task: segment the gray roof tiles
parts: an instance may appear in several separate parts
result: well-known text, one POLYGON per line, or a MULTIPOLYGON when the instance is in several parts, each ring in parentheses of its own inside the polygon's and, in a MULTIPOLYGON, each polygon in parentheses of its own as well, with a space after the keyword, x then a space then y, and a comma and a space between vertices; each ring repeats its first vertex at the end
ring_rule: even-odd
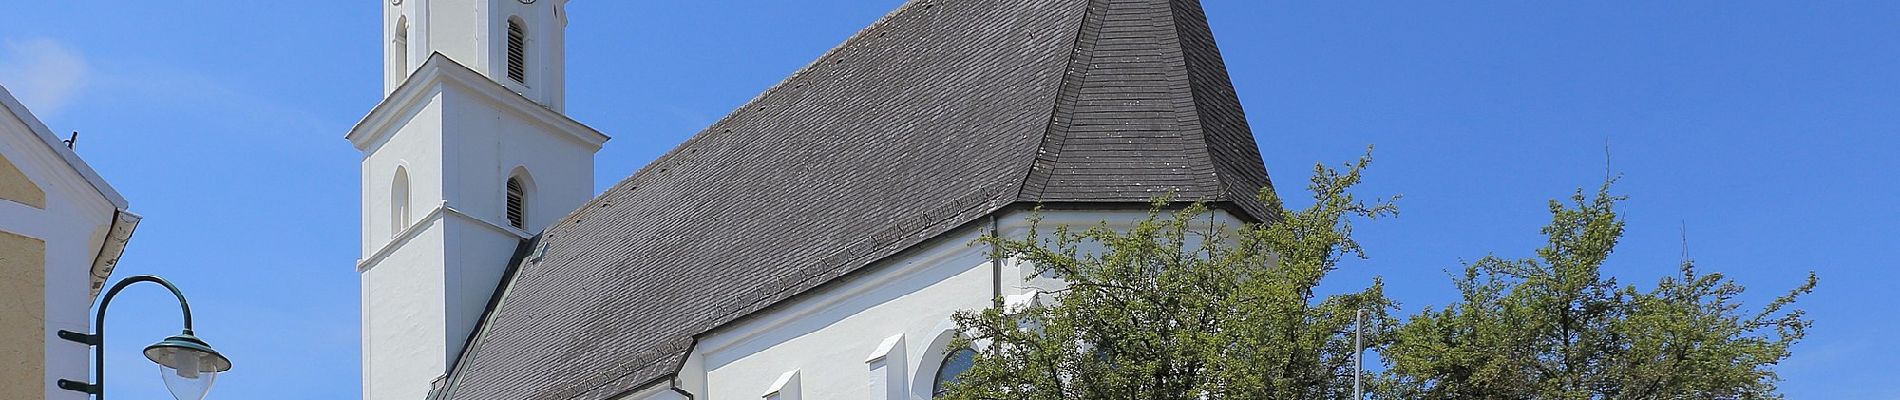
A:
POLYGON ((913 0, 618 184, 543 233, 541 259, 520 262, 454 370, 448 393, 454 399, 602 399, 664 379, 676 371, 697 335, 810 289, 1014 203, 1145 204, 1150 198, 1172 192, 1181 198, 1219 202, 1257 219, 1267 214, 1253 195, 1269 181, 1197 0, 913 0))

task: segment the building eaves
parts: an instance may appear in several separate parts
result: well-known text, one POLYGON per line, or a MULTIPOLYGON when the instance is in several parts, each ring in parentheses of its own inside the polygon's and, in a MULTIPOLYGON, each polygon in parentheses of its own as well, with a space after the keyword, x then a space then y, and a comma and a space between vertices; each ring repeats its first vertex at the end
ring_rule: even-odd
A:
POLYGON ((49 129, 7 90, 4 86, 0 86, 0 105, 19 119, 46 145, 47 150, 59 155, 73 170, 82 176, 97 192, 118 209, 125 210, 128 206, 127 200, 109 184, 93 169, 49 129))

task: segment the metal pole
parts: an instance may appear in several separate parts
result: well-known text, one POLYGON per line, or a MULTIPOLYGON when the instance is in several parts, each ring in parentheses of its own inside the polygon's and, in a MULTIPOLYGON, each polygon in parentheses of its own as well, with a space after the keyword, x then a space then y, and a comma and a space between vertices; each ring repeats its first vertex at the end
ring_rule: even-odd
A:
POLYGON ((183 316, 184 332, 189 335, 192 331, 192 319, 189 306, 181 292, 176 286, 161 278, 149 275, 138 275, 124 279, 105 292, 96 312, 92 335, 62 330, 58 332, 58 336, 64 339, 92 346, 94 351, 94 365, 95 369, 92 383, 61 379, 57 381, 57 386, 62 389, 89 393, 96 399, 104 399, 105 377, 103 333, 105 329, 105 314, 113 298, 122 290, 133 283, 150 282, 164 286, 178 299, 183 316))
POLYGON ((1355 322, 1354 349, 1355 347, 1354 364, 1354 374, 1353 378, 1354 386, 1354 400, 1364 400, 1361 378, 1363 369, 1363 327, 1365 310, 1361 309, 1356 311, 1355 322))

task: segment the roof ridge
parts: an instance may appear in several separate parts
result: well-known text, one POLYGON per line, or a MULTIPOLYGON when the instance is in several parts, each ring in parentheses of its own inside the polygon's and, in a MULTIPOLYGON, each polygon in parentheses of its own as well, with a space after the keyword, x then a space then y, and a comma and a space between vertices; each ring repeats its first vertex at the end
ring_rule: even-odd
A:
MULTIPOLYGON (((933 5, 937 0, 907 0, 904 4, 884 15, 870 25, 853 33, 838 44, 828 49, 812 61, 796 70, 790 75, 757 94, 719 119, 714 121, 670 150, 656 157, 650 162, 609 187, 544 230, 546 232, 570 223, 577 217, 594 208, 624 186, 629 186, 647 175, 656 167, 660 167, 658 171, 665 172, 667 162, 696 143, 703 141, 714 128, 719 127, 739 116, 773 94, 777 93, 788 84, 804 76, 835 54, 852 44, 852 39, 886 25, 898 14, 917 4, 933 5)), ((728 128, 719 133, 730 133, 728 128)))
MULTIPOLYGON (((1152 198, 1178 189, 1184 198, 1216 197, 1229 190, 1211 187, 1230 171, 1261 170, 1261 161, 1226 147, 1255 147, 1243 121, 1233 124, 1237 100, 1223 100, 1222 76, 1195 69, 1210 67, 1204 22, 1192 21, 1194 0, 911 0, 638 170, 544 231, 535 252, 546 251, 545 261, 520 266, 454 372, 456 399, 596 399, 676 373, 697 336, 839 280, 997 210, 1038 201, 1145 210, 1152 198), (512 361, 525 358, 561 361, 523 367, 512 361)), ((1247 210, 1220 202, 1248 220, 1247 210)))
MULTIPOLYGON (((791 74, 768 87, 729 112, 700 131, 701 134, 710 131, 712 127, 720 126, 744 113, 771 95, 779 92, 789 84, 807 75, 834 55, 854 44, 851 38, 856 38, 887 24, 900 13, 918 4, 934 5, 937 0, 907 0, 904 4, 880 17, 870 25, 847 36, 845 40, 823 52, 811 62, 799 68, 791 74)), ((670 151, 658 157, 654 161, 622 181, 632 180, 646 170, 654 166, 697 141, 700 136, 696 134, 670 151)))
MULTIPOLYGON (((790 75, 762 91, 723 117, 708 126, 717 126, 744 112, 770 95, 778 92, 788 84, 806 75, 836 54, 855 43, 851 39, 860 37, 876 29, 886 25, 899 14, 918 4, 932 7, 937 0, 908 0, 903 4, 882 16, 871 24, 847 36, 845 40, 823 52, 811 62, 796 70, 790 75)), ((685 147, 684 143, 679 147, 685 147)))

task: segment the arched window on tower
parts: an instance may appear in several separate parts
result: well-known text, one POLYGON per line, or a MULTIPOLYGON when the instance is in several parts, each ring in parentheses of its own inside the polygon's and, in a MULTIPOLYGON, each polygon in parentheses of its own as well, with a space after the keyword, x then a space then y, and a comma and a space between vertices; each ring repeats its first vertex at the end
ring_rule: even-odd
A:
POLYGON ((527 29, 519 18, 511 17, 507 22, 506 61, 507 76, 515 82, 525 84, 527 73, 527 29))
POLYGON ((399 77, 407 77, 410 71, 409 54, 408 48, 409 26, 406 16, 401 16, 394 29, 391 47, 391 59, 395 64, 395 68, 399 77))
POLYGON ((972 368, 976 354, 974 350, 966 347, 955 350, 946 355, 939 367, 934 380, 932 390, 933 398, 945 396, 950 385, 958 381, 958 376, 972 368))
POLYGON ((410 189, 409 180, 406 171, 403 167, 398 167, 391 185, 390 199, 391 237, 395 236, 404 230, 410 222, 410 189))
POLYGON ((506 182, 505 214, 509 224, 517 229, 525 229, 525 213, 527 190, 520 176, 512 176, 506 182))

